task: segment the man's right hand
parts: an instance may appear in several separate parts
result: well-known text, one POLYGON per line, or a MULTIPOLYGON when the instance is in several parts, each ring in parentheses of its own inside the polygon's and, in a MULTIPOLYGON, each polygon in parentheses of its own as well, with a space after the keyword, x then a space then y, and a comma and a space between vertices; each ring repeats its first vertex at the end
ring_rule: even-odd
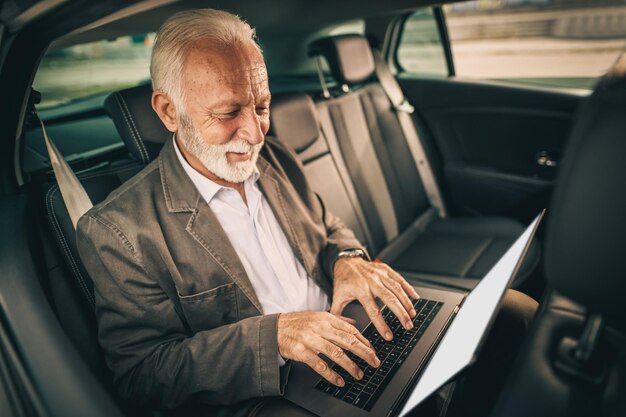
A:
POLYGON ((336 373, 329 366, 318 354, 323 354, 343 368, 356 379, 360 380, 363 376, 363 372, 353 361, 349 359, 344 350, 349 351, 361 358, 375 368, 381 365, 372 346, 358 330, 351 324, 327 312, 305 311, 307 312, 283 313, 278 318, 277 332, 279 353, 284 358, 305 363, 329 382, 338 386, 345 386, 345 381, 336 373))

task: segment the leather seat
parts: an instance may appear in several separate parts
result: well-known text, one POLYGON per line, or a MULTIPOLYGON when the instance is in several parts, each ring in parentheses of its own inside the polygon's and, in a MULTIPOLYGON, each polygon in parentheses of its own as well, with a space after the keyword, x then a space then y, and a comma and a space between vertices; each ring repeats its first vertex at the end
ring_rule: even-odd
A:
POLYGON ((626 157, 626 60, 622 59, 622 74, 606 77, 581 107, 567 147, 548 216, 545 262, 546 276, 552 292, 537 318, 516 367, 511 375, 493 415, 500 417, 534 416, 538 417, 615 416, 626 415, 626 322, 624 307, 626 259, 624 252, 626 248, 626 165, 624 161, 626 157))

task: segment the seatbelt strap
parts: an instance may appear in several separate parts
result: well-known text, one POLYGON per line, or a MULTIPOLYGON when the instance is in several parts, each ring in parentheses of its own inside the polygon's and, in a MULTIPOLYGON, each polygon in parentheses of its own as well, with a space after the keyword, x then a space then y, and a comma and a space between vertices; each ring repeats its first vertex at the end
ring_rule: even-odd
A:
POLYGON ((87 193, 69 165, 65 160, 49 137, 42 119, 38 118, 40 122, 43 133, 46 146, 55 177, 61 193, 62 198, 65 204, 75 230, 80 217, 90 209, 93 205, 87 193))
POLYGON ((386 64, 378 50, 374 49, 372 51, 375 63, 375 71, 378 79, 385 93, 391 102, 394 110, 397 116, 402 130, 417 168, 426 193, 431 205, 437 210, 441 218, 446 217, 446 212, 442 197, 434 176, 432 169, 424 150, 421 140, 417 131, 411 115, 414 111, 414 107, 406 99, 400 86, 386 64))

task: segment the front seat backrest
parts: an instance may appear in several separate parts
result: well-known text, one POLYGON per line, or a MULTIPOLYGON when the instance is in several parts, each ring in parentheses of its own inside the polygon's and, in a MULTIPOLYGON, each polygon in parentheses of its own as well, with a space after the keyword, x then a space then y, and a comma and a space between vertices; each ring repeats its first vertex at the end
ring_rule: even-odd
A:
POLYGON ((555 191, 550 215, 546 245, 546 273, 550 283, 562 293, 582 303, 593 312, 598 312, 613 326, 626 330, 626 315, 623 304, 626 291, 626 76, 605 78, 598 86, 595 92, 581 110, 580 117, 571 137, 555 191))
POLYGON ((145 165, 157 157, 165 142, 171 137, 172 133, 167 130, 150 105, 151 101, 152 89, 150 83, 114 92, 109 95, 105 101, 104 108, 112 119, 122 139, 131 153, 135 156, 145 165))
POLYGON ((499 417, 545 416, 549 417, 604 416, 626 416, 626 400, 623 395, 626 390, 626 317, 622 302, 626 288, 626 192, 626 73, 603 78, 590 98, 581 106, 565 156, 548 214, 545 263, 548 282, 553 290, 550 299, 544 303, 493 414, 499 417))

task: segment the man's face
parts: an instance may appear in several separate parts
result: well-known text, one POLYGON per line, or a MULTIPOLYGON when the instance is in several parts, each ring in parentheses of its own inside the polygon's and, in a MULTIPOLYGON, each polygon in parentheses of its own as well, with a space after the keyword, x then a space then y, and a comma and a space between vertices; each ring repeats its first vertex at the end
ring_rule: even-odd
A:
POLYGON ((185 108, 178 112, 178 136, 185 149, 194 156, 212 173, 223 180, 233 183, 244 182, 253 172, 257 157, 269 127, 269 112, 270 96, 266 69, 262 56, 251 43, 242 43, 235 46, 226 48, 199 42, 190 48, 183 70, 183 89, 185 96, 185 108))

